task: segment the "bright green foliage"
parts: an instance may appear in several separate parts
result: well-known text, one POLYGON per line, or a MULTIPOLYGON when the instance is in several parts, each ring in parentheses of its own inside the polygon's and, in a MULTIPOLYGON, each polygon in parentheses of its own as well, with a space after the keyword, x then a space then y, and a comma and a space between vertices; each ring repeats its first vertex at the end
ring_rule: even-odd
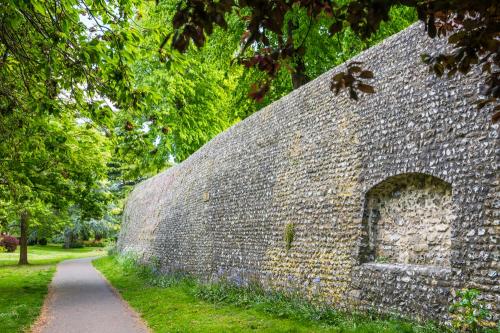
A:
POLYGON ((139 104, 137 100, 140 93, 131 89, 131 73, 126 62, 134 58, 135 50, 133 42, 137 42, 140 38, 139 31, 129 24, 128 18, 131 13, 133 1, 108 2, 75 0, 51 1, 20 1, 8 0, 1 4, 0 22, 2 29, 0 33, 0 54, 2 59, 0 69, 0 114, 7 114, 15 110, 21 110, 30 115, 41 112, 58 115, 68 112, 74 116, 87 117, 99 125, 110 125, 113 116, 110 107, 103 102, 103 97, 110 98, 122 107, 139 104))
POLYGON ((139 10, 138 21, 144 32, 144 39, 140 45, 141 53, 134 63, 133 69, 138 89, 151 93, 151 102, 137 113, 121 113, 117 131, 121 138, 119 149, 120 155, 126 163, 126 175, 130 178, 153 174, 168 166, 172 162, 182 161, 213 137, 240 119, 241 115, 234 107, 234 97, 237 79, 241 76, 242 67, 230 67, 231 58, 235 51, 235 43, 238 37, 234 35, 228 35, 221 31, 215 34, 212 39, 203 50, 190 49, 186 55, 175 53, 165 60, 157 51, 163 35, 169 32, 170 27, 164 23, 172 18, 176 5, 176 1, 163 1, 156 5, 147 1, 139 10))
MULTIPOLYGON (((109 197, 98 183, 104 178, 110 148, 107 137, 111 135, 114 118, 111 103, 125 111, 138 108, 148 100, 132 87, 133 78, 128 62, 134 58, 135 45, 141 37, 129 20, 133 7, 133 1, 95 1, 73 0, 51 1, 22 1, 6 0, 0 6, 0 219, 3 226, 17 220, 25 221, 20 225, 50 224, 55 227, 59 222, 68 222, 68 207, 76 207, 82 220, 101 215, 109 197)), ((21 228, 21 236, 25 237, 29 230, 21 228)))
MULTIPOLYGON (((379 30, 367 40, 362 39, 349 29, 342 30, 334 37, 330 37, 328 33, 329 20, 325 18, 313 22, 309 28, 310 19, 302 9, 288 14, 299 24, 295 32, 294 40, 297 48, 302 42, 305 47, 304 61, 305 65, 305 75, 311 80, 331 69, 349 60, 354 56, 394 34, 404 29, 417 20, 416 11, 412 8, 400 6, 391 9, 389 22, 382 22, 379 30)), ((293 90, 291 75, 295 64, 291 63, 286 66, 282 66, 276 78, 271 85, 270 90, 261 103, 256 104, 260 106, 266 105, 284 96, 293 90)), ((251 71, 253 74, 247 84, 247 92, 253 82, 265 79, 265 75, 251 71)), ((251 49, 246 52, 251 54, 251 49)))
MULTIPOLYGON (((171 50, 158 52, 158 48, 164 36, 172 32, 170 23, 177 7, 177 0, 162 0, 157 5, 146 1, 138 10, 137 21, 145 35, 139 47, 141 51, 134 63, 133 72, 137 89, 151 94, 150 103, 138 112, 121 113, 116 131, 120 137, 119 151, 124 167, 125 177, 131 179, 154 174, 175 162, 182 161, 216 135, 231 125, 290 92, 293 88, 289 72, 293 65, 282 67, 263 101, 257 103, 249 98, 248 94, 253 84, 265 78, 265 74, 253 69, 246 69, 235 60, 239 50, 239 42, 244 29, 244 23, 235 13, 228 15, 228 30, 216 29, 202 48, 190 47, 184 55, 171 50)), ((309 19, 304 12, 291 13, 299 23, 297 43, 304 41, 307 47, 304 56, 307 76, 312 79, 394 33, 402 30, 417 19, 414 10, 402 7, 392 9, 391 15, 393 19, 381 26, 380 31, 367 41, 363 41, 348 29, 336 40, 327 36, 327 20, 315 22, 313 27, 309 28, 309 19)))
POLYGON ((11 114, 3 116, 0 120, 0 150, 1 154, 0 169, 3 176, 0 192, 4 201, 16 204, 33 203, 34 208, 39 210, 42 215, 44 207, 36 207, 36 203, 50 203, 53 210, 68 206, 68 198, 79 198, 79 204, 83 207, 91 206, 100 193, 96 192, 86 193, 88 189, 94 185, 95 180, 102 176, 105 170, 103 164, 107 159, 106 145, 103 141, 103 136, 97 131, 84 125, 78 125, 73 118, 65 115, 56 116, 52 115, 34 115, 28 118, 20 111, 16 110, 11 114))
POLYGON ((77 123, 74 118, 66 114, 56 115, 34 113, 31 117, 26 117, 19 109, 0 118, 0 172, 3 178, 0 188, 0 209, 5 214, 4 218, 8 221, 16 221, 22 213, 29 216, 29 224, 34 227, 44 226, 47 233, 68 221, 68 206, 77 206, 82 219, 100 215, 107 200, 107 194, 99 190, 98 181, 105 176, 105 163, 107 159, 106 145, 103 141, 103 135, 95 129, 77 123))

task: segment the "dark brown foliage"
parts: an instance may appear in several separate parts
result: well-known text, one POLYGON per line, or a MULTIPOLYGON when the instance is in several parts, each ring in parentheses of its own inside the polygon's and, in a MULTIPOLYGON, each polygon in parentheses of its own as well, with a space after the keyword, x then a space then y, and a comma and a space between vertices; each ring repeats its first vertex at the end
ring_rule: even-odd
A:
MULTIPOLYGON (((305 51, 302 42, 298 48, 292 37, 292 31, 297 28, 286 16, 294 7, 304 9, 311 20, 316 20, 320 15, 331 20, 329 31, 332 36, 349 27, 359 36, 366 39, 379 29, 380 23, 389 19, 389 10, 396 5, 404 5, 416 8, 420 20, 425 22, 427 32, 430 37, 446 36, 453 49, 449 54, 425 55, 424 60, 435 74, 453 76, 458 72, 463 73, 469 72, 473 66, 481 66, 481 70, 486 74, 485 87, 481 93, 486 97, 477 103, 480 108, 488 104, 496 104, 495 111, 499 112, 498 100, 500 94, 499 57, 499 26, 500 8, 497 0, 353 0, 344 5, 330 0, 185 0, 180 3, 173 21, 175 32, 172 36, 167 36, 162 46, 171 38, 172 47, 184 53, 191 40, 198 47, 203 46, 207 36, 212 33, 216 25, 226 29, 227 25, 225 15, 230 12, 242 13, 243 9, 248 15, 239 15, 246 23, 246 30, 241 40, 241 54, 252 45, 253 55, 240 58, 240 62, 246 66, 258 69, 266 73, 269 79, 254 87, 250 95, 257 100, 261 99, 269 89, 270 80, 275 78, 282 63, 287 60, 295 60, 295 65, 291 70, 297 79, 294 83, 294 88, 308 81, 301 58, 305 51), (278 42, 273 45, 269 42, 272 36, 278 42)), ((361 69, 358 65, 351 64, 345 73, 335 75, 332 82, 332 88, 337 94, 340 89, 346 88, 353 99, 358 99, 358 91, 374 93, 373 87, 364 83, 359 79, 371 79, 372 73, 361 69)), ((495 114, 493 119, 499 119, 500 115, 495 114)))
POLYGON ((373 72, 367 70, 363 70, 360 66, 363 64, 360 62, 351 62, 347 67, 346 72, 341 72, 333 76, 331 83, 331 90, 335 92, 335 94, 339 94, 340 91, 347 88, 349 92, 349 95, 352 99, 357 100, 359 99, 358 95, 358 91, 371 94, 376 92, 375 91, 374 87, 370 85, 363 81, 363 79, 371 79, 374 77, 373 72))

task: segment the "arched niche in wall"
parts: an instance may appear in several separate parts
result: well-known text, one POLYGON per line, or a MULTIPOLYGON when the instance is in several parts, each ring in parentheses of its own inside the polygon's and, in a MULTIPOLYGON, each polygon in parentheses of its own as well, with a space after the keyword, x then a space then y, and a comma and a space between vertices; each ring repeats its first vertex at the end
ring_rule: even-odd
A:
POLYGON ((450 266, 451 230, 451 224, 454 218, 454 210, 452 200, 452 185, 441 179, 430 175, 419 173, 406 173, 387 178, 370 189, 366 194, 363 221, 364 236, 360 253, 362 262, 372 262, 422 265, 445 266, 450 266))

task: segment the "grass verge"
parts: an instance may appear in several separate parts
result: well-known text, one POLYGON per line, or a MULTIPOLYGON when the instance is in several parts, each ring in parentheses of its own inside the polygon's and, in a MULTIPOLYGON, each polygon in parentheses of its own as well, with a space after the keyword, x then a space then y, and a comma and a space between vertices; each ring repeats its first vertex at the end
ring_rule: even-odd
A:
POLYGON ((19 253, 0 253, 0 332, 25 332, 37 317, 43 304, 44 298, 47 293, 49 284, 55 272, 55 265, 62 260, 94 256, 106 254, 103 248, 62 249, 60 245, 48 245, 46 246, 32 246, 28 247, 28 257, 31 265, 26 266, 18 266, 17 264, 19 253))
POLYGON ((381 318, 365 315, 340 313, 331 308, 323 308, 315 306, 297 297, 292 297, 275 292, 269 293, 256 286, 242 288, 226 283, 202 284, 191 278, 177 275, 161 276, 154 274, 154 269, 138 265, 130 258, 105 257, 94 261, 96 268, 100 270, 136 311, 138 311, 154 332, 333 332, 358 333, 427 333, 446 332, 446 330, 432 324, 422 325, 396 318, 381 318))

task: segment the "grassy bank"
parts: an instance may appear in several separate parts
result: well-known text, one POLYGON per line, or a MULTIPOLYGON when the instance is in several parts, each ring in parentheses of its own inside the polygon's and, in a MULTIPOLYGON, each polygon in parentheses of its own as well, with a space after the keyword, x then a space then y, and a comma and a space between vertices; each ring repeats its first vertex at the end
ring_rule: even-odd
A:
POLYGON ((19 256, 19 252, 9 253, 0 253, 0 332, 23 332, 29 327, 39 314, 49 284, 55 272, 56 264, 62 260, 102 255, 106 252, 101 248, 62 249, 60 245, 54 246, 49 245, 45 246, 29 246, 28 253, 30 264, 29 266, 16 266, 19 256))
POLYGON ((444 330, 433 325, 421 325, 394 318, 374 318, 364 315, 339 313, 330 308, 319 308, 297 298, 293 298, 277 293, 267 293, 257 288, 238 288, 225 283, 206 285, 201 284, 190 278, 168 277, 156 277, 149 268, 135 266, 131 260, 106 257, 94 261, 94 265, 101 271, 129 303, 134 308, 138 311, 154 332, 311 332, 380 333, 428 333, 443 332, 444 330))

